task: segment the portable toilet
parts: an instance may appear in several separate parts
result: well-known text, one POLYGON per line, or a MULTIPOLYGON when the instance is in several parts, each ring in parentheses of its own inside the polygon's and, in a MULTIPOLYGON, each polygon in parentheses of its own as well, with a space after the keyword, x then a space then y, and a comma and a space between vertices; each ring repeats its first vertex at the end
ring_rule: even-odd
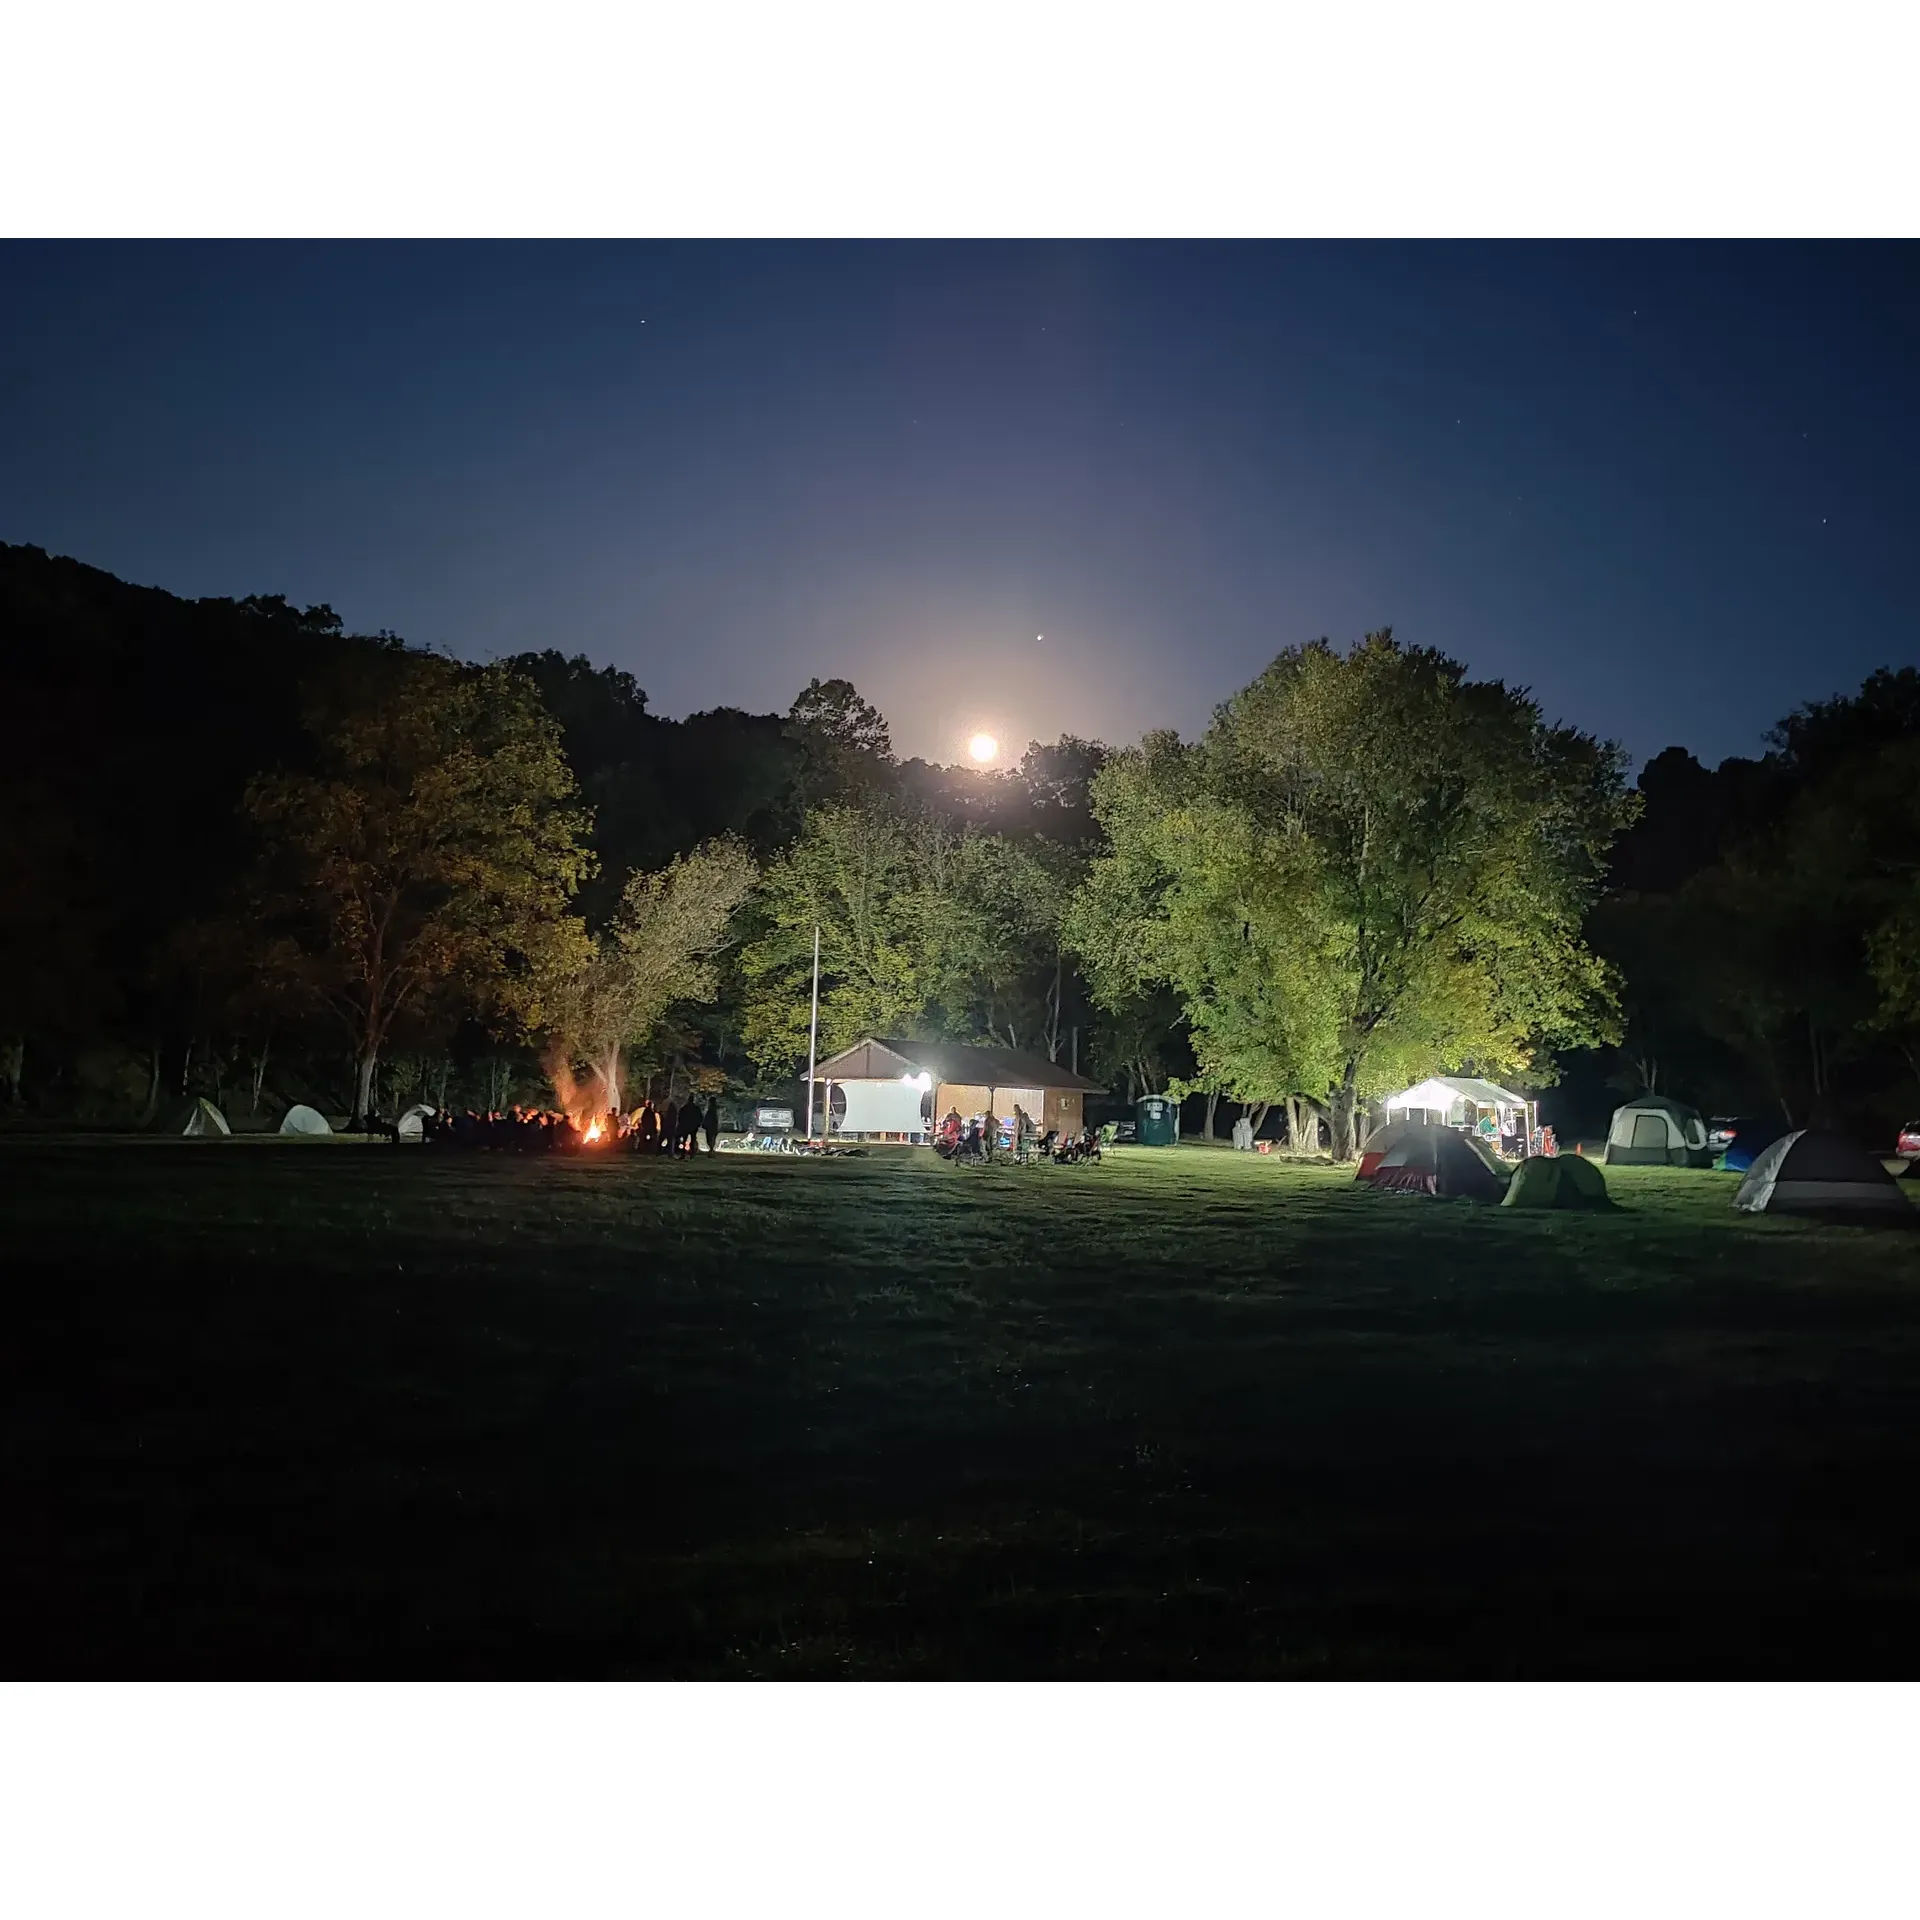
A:
POLYGON ((1136 1142, 1143 1146, 1167 1147, 1178 1145, 1179 1107, 1177 1102, 1164 1094, 1146 1094, 1135 1101, 1136 1127, 1136 1142))

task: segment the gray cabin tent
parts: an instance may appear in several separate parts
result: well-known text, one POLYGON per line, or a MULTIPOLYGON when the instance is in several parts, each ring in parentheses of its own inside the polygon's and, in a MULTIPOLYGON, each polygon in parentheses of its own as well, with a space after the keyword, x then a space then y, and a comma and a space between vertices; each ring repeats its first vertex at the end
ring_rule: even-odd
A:
POLYGON ((1617 1108, 1612 1116, 1604 1158, 1608 1165, 1663 1165, 1696 1168, 1711 1168, 1713 1155, 1708 1143, 1705 1122, 1697 1110, 1661 1096, 1641 1095, 1617 1108))

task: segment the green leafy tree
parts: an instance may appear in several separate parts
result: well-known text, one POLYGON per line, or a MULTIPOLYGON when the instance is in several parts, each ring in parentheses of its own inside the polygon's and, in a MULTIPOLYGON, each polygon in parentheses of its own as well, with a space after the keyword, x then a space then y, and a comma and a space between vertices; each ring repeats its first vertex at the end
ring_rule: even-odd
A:
POLYGON ((972 830, 932 813, 906 814, 883 801, 815 809, 797 843, 769 866, 760 902, 761 931, 742 956, 746 985, 743 1037, 750 1054, 768 1074, 789 1071, 806 1057, 813 933, 821 932, 821 1045, 828 1052, 871 1034, 945 1034, 1030 1044, 1043 1034, 1046 980, 1068 881, 1058 860, 1043 848, 972 830))
POLYGON ((1396 1081, 1450 1066, 1522 1072, 1539 1046, 1588 1044, 1610 1031, 1612 982, 1581 938, 1581 920, 1600 883, 1607 846, 1631 812, 1619 750, 1544 721, 1531 699, 1498 683, 1470 683, 1459 665, 1431 651, 1404 649, 1383 631, 1341 656, 1324 642, 1284 652, 1254 684, 1224 706, 1196 748, 1159 735, 1110 764, 1095 784, 1095 805, 1110 841, 1075 909, 1076 940, 1111 1001, 1149 981, 1165 981, 1183 997, 1200 1070, 1239 1098, 1259 1102, 1302 1091, 1325 1101, 1337 1159, 1352 1156, 1357 1103, 1396 1081))
POLYGON ((879 710, 863 698, 848 680, 813 678, 791 704, 785 731, 801 755, 800 787, 808 805, 841 800, 855 800, 890 789, 895 763, 888 724, 879 710))
POLYGON ((870 1034, 915 1032, 930 995, 928 972, 918 936, 912 841, 903 823, 878 807, 834 806, 811 811, 799 842, 767 869, 760 905, 762 930, 743 956, 746 991, 742 1036, 749 1053, 766 1073, 785 1074, 807 1058, 814 929, 821 934, 820 1038, 825 1053, 870 1034))
POLYGON ((572 973, 554 985, 549 996, 552 1047, 549 1066, 563 1101, 572 1110, 605 1113, 621 1106, 623 1051, 646 1043, 669 1008, 680 1002, 711 1002, 719 987, 716 959, 733 940, 738 912, 753 890, 758 871, 749 852, 737 842, 722 840, 699 847, 657 872, 634 874, 628 881, 612 921, 572 973))
POLYGON ((246 809, 265 846, 258 884, 274 929, 291 943, 306 990, 335 1016, 351 1042, 356 1062, 356 1114, 368 1112, 378 1060, 397 1022, 437 996, 453 994, 499 1026, 523 1030, 544 1024, 543 992, 575 971, 586 933, 567 907, 592 861, 581 841, 588 827, 555 725, 527 679, 501 667, 470 669, 432 656, 396 652, 315 688, 308 713, 313 769, 258 776, 247 789, 246 809))

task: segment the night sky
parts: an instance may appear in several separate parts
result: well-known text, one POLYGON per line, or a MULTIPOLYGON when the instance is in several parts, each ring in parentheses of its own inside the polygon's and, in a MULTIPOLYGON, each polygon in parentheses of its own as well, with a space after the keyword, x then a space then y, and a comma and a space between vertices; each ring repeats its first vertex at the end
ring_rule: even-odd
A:
POLYGON ((1536 690, 1551 714, 1623 741, 1637 759, 1677 740, 1709 759, 1751 751, 1785 709, 1914 658, 1920 431, 1920 252, 1911 246, 1001 245, 0 246, 0 533, 188 596, 279 592, 474 658, 547 645, 630 668, 664 714, 721 704, 783 709, 810 674, 848 676, 889 715, 900 750, 953 760, 977 725, 1018 746, 1065 730, 1118 742, 1165 723, 1189 733, 1284 644, 1382 626, 1536 690))

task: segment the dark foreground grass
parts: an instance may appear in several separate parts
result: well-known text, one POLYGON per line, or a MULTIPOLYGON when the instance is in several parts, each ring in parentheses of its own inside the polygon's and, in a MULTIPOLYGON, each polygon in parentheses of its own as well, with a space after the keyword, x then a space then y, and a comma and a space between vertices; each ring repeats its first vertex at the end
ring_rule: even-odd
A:
POLYGON ((1727 1175, 1617 1172, 1615 1216, 1525 1215, 1358 1192, 1341 1173, 1198 1149, 1116 1156, 1100 1168, 962 1171, 907 1153, 814 1164, 733 1155, 696 1163, 548 1162, 268 1143, 14 1144, 0 1150, 5 1289, 5 1668, 16 1674, 1127 1675, 1908 1673, 1920 1614, 1920 1236, 1737 1219, 1727 1175))

